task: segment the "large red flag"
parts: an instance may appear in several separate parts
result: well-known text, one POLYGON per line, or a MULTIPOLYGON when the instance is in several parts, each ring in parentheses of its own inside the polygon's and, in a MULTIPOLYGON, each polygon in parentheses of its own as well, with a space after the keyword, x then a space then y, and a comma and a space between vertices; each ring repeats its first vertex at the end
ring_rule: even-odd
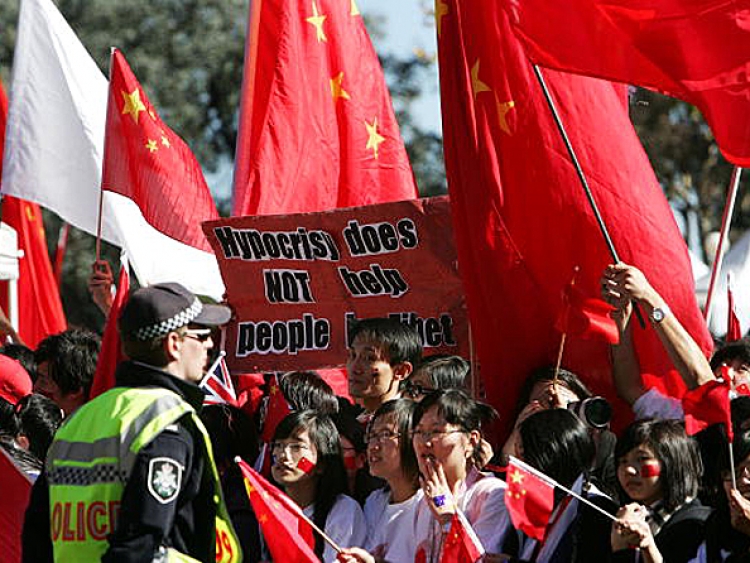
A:
MULTIPOLYGON (((4 196, 2 202, 2 220, 16 230, 18 237, 18 247, 24 253, 19 262, 18 304, 19 314, 17 332, 26 345, 34 349, 45 336, 66 330, 67 324, 57 284, 50 263, 41 211, 38 205, 10 196, 4 196)), ((2 154, 8 106, 5 91, 0 82, 0 155, 2 154)), ((3 297, 0 301, 7 310, 7 292, 3 283, 3 297)), ((3 168, 0 161, 0 174, 3 168)))
POLYGON ((242 472, 247 492, 267 545, 274 561, 301 563, 320 563, 313 549, 314 542, 310 525, 303 519, 300 508, 280 490, 270 483, 243 461, 238 459, 237 462, 242 472))
POLYGON ((0 559, 7 563, 21 562, 21 535, 25 513, 31 489, 31 482, 12 461, 4 449, 0 447, 0 483, 2 483, 3 492, 0 496, 0 541, 0 559))
POLYGON ((554 505, 554 486, 547 479, 543 478, 526 464, 515 458, 511 458, 507 471, 507 481, 508 485, 505 495, 505 503, 514 527, 522 531, 528 536, 541 541, 544 537, 554 505))
POLYGON ((200 227, 201 222, 218 218, 217 210, 199 165, 189 148, 159 117, 120 51, 113 50, 110 69, 110 82, 104 156, 102 187, 130 198, 137 204, 147 222, 157 230, 185 244, 211 252, 210 247, 200 227))
POLYGON ((121 311, 128 299, 130 288, 130 281, 127 262, 123 261, 118 279, 117 292, 108 316, 102 339, 101 349, 99 354, 95 373, 90 392, 90 400, 115 386, 115 374, 118 364, 125 359, 122 349, 119 331, 117 326, 117 322, 121 311))
POLYGON ((724 155, 735 164, 745 167, 750 165, 750 78, 746 70, 750 48, 749 4, 745 1, 701 0, 690 2, 671 0, 574 0, 570 2, 552 2, 545 0, 504 0, 517 30, 535 62, 549 67, 648 87, 688 101, 701 109, 724 155))
POLYGON ((234 181, 233 216, 316 211, 417 198, 417 192, 405 149, 394 114, 382 70, 354 0, 263 0, 252 2, 247 41, 234 181))
MULTIPOLYGON (((559 310, 560 288, 569 282, 574 266, 581 266, 575 283, 585 295, 599 295, 599 277, 611 259, 527 57, 515 37, 500 3, 469 0, 439 0, 436 9, 445 156, 460 268, 466 292, 476 349, 489 401, 502 412, 513 412, 520 384, 534 368, 553 364, 560 338, 553 326, 559 310)), ((670 209, 629 120, 624 88, 601 81, 550 71, 544 73, 621 259, 641 269, 706 353, 713 344, 696 303, 688 253, 670 209)), ((635 343, 646 384, 680 397, 685 388, 652 328, 633 327, 635 343)), ((607 343, 575 339, 566 346, 566 368, 579 373, 595 392, 614 400, 607 343)), ((615 415, 630 416, 622 402, 615 415)))

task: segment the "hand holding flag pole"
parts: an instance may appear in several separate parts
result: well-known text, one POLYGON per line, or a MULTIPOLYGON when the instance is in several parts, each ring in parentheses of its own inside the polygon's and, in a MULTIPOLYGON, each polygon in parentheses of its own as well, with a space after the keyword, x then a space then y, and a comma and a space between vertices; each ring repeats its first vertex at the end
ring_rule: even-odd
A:
MULTIPOLYGON (((555 122, 577 174, 609 252, 615 263, 620 263, 620 259, 611 237, 594 198, 584 172, 580 164, 574 149, 571 143, 540 69, 537 64, 533 64, 534 73, 540 85, 555 122)), ((637 303, 633 301, 633 310, 642 328, 646 326, 641 310, 637 303)))

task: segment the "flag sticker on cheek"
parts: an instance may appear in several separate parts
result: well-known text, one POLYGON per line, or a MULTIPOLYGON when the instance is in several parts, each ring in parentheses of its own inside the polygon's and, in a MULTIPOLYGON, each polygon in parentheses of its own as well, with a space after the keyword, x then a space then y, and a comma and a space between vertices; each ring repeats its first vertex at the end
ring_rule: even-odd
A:
POLYGON ((653 461, 644 462, 641 466, 640 472, 640 476, 644 478, 658 477, 661 473, 661 469, 660 465, 658 461, 655 460, 653 461))
POLYGON ((311 473, 315 467, 315 464, 306 457, 302 456, 297 464, 297 468, 298 468, 307 474, 311 473))

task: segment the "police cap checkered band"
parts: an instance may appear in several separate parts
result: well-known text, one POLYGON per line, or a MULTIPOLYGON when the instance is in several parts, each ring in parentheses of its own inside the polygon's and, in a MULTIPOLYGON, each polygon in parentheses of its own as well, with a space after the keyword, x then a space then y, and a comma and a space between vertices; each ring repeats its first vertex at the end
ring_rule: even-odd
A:
POLYGON ((161 337, 191 323, 208 326, 216 326, 226 323, 232 314, 228 308, 220 305, 205 305, 191 292, 178 283, 163 283, 139 289, 130 296, 119 318, 119 327, 123 338, 145 341, 161 337))

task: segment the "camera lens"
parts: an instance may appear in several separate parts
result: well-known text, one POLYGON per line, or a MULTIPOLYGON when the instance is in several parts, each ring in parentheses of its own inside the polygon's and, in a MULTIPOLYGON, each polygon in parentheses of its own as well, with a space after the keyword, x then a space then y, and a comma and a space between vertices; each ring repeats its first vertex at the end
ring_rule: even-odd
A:
POLYGON ((603 397, 593 397, 583 401, 581 407, 581 412, 583 420, 591 426, 595 428, 603 428, 611 421, 612 415, 612 409, 609 403, 603 397))

